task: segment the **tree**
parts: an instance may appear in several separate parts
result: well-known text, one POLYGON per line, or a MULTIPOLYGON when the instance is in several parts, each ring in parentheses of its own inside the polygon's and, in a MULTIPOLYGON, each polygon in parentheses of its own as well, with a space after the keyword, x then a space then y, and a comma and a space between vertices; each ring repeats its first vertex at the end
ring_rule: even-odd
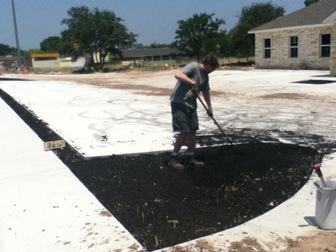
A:
POLYGON ((319 2, 319 0, 305 0, 304 2, 305 6, 308 6, 317 2, 319 2))
POLYGON ((247 7, 243 7, 241 13, 239 17, 238 24, 229 32, 228 36, 230 55, 232 56, 247 57, 254 56, 255 40, 253 35, 248 33, 248 31, 254 28, 271 21, 279 17, 284 15, 285 11, 283 7, 275 6, 270 3, 253 3, 252 5, 247 7))
POLYGON ((4 55, 3 56, 10 54, 15 54, 15 48, 11 48, 10 46, 0 43, 0 55, 4 55))
POLYGON ((139 49, 154 48, 170 48, 173 46, 170 44, 165 44, 153 43, 149 45, 145 45, 141 43, 135 43, 137 44, 133 44, 132 49, 139 49))
POLYGON ((103 10, 102 11, 96 8, 91 10, 84 6, 79 7, 73 7, 68 10, 68 14, 69 18, 62 21, 62 24, 68 25, 68 29, 63 31, 61 35, 62 40, 60 46, 61 52, 70 55, 76 59, 81 55, 90 54, 90 59, 88 63, 89 68, 93 67, 97 70, 102 71, 106 62, 106 56, 113 56, 122 58, 122 50, 131 46, 136 40, 136 35, 128 31, 128 30, 122 23, 122 19, 116 16, 114 12, 103 10))
POLYGON ((163 44, 157 43, 153 43, 148 46, 146 47, 149 48, 170 48, 171 46, 171 44, 163 44))
POLYGON ((179 27, 176 31, 175 41, 171 45, 181 51, 181 53, 192 58, 195 58, 199 61, 208 54, 212 54, 217 53, 225 39, 225 31, 220 30, 221 25, 225 25, 225 21, 222 19, 213 19, 214 14, 200 13, 202 14, 195 14, 190 18, 186 20, 178 20, 179 27))
POLYGON ((45 39, 40 43, 40 47, 43 52, 59 52, 60 48, 61 38, 57 36, 52 36, 45 39))

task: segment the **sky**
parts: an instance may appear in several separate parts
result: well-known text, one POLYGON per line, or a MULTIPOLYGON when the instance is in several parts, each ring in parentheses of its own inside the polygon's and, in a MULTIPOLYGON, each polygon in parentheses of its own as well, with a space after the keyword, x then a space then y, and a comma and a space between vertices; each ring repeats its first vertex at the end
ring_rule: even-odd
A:
MULTIPOLYGON (((253 1, 249 0, 56 0, 52 1, 42 0, 14 0, 20 48, 24 50, 35 49, 40 48, 40 43, 45 39, 51 36, 60 36, 61 31, 66 30, 67 26, 60 24, 63 19, 68 18, 67 11, 72 7, 86 6, 91 9, 95 8, 112 11, 119 17, 123 19, 123 24, 127 27, 129 31, 138 34, 137 42, 145 45, 149 45, 153 43, 170 43, 174 41, 175 36, 175 32, 178 28, 177 20, 185 20, 191 17, 195 14, 205 13, 209 14, 213 13, 215 18, 220 18, 225 20, 225 25, 221 28, 228 31, 236 25, 240 14, 243 7, 249 6, 253 3, 263 3, 270 2, 274 5, 284 7, 286 15, 304 7, 304 0, 257 0, 253 1)), ((0 0, 1 5, 0 26, 0 43, 16 48, 16 44, 12 6, 12 0, 0 0)))

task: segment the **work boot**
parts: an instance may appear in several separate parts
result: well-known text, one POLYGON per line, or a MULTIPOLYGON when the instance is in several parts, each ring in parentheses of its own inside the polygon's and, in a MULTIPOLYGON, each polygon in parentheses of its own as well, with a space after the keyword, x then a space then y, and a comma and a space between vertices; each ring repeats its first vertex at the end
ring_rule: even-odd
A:
POLYGON ((187 156, 187 162, 192 165, 197 167, 201 167, 204 166, 204 162, 200 161, 197 161, 194 156, 190 155, 191 156, 187 156))
POLYGON ((171 157, 169 160, 168 165, 173 168, 179 170, 185 169, 184 168, 184 166, 179 162, 177 157, 171 157))

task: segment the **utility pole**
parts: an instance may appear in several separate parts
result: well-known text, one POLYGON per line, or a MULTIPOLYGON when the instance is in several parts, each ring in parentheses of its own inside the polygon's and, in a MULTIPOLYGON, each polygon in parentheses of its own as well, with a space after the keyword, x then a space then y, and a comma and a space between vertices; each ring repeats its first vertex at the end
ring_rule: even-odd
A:
POLYGON ((17 25, 16 18, 16 14, 15 9, 14 0, 11 0, 12 4, 13 17, 14 23, 15 35, 16 39, 17 53, 17 59, 18 67, 22 66, 21 65, 21 57, 19 41, 17 25))

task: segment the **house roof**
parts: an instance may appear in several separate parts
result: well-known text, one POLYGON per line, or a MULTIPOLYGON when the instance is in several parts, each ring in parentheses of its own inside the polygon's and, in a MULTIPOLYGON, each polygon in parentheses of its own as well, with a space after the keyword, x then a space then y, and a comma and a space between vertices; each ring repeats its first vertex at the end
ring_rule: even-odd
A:
POLYGON ((257 27, 249 31, 249 33, 254 33, 267 30, 280 29, 285 28, 305 26, 318 25, 328 24, 332 22, 331 16, 332 17, 336 15, 336 0, 320 0, 320 1, 290 14, 276 19, 272 21, 257 27))

